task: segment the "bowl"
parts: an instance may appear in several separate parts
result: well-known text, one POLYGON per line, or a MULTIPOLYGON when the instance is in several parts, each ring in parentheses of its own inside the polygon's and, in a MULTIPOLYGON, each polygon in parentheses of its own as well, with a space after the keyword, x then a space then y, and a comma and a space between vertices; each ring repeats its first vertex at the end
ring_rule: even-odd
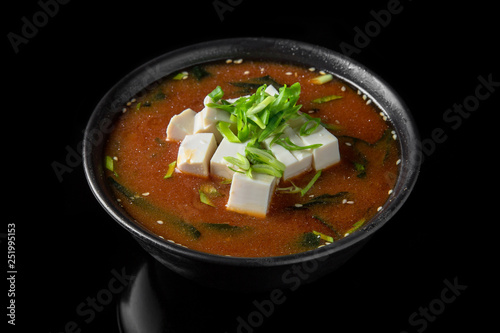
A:
POLYGON ((232 290, 269 290, 279 288, 296 288, 302 284, 313 281, 335 270, 350 258, 377 232, 390 220, 406 201, 416 181, 420 164, 420 154, 418 134, 410 112, 396 92, 376 74, 350 58, 326 48, 294 40, 263 38, 235 38, 210 41, 188 46, 162 55, 148 62, 131 72, 110 89, 93 111, 84 134, 83 158, 85 174, 92 192, 109 215, 132 235, 146 251, 168 268, 187 278, 211 287, 232 290), (231 58, 236 59, 240 58, 290 62, 324 70, 333 74, 368 96, 393 124, 400 144, 401 157, 400 170, 396 184, 391 195, 380 211, 362 228, 350 235, 327 246, 293 255, 254 258, 232 257, 203 253, 168 242, 150 232, 137 223, 117 202, 106 180, 103 163, 103 152, 107 137, 113 128, 114 119, 120 115, 122 107, 138 93, 159 79, 181 69, 203 63, 231 58))

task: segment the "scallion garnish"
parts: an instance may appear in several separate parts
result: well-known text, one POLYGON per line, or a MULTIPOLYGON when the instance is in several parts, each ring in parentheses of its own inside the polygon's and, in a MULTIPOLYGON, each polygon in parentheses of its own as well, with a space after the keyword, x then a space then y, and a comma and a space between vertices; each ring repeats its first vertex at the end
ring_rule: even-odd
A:
POLYGON ((313 230, 312 233, 318 236, 322 239, 326 241, 331 243, 332 242, 334 241, 333 237, 327 235, 317 231, 313 230))
POLYGON ((167 172, 163 178, 166 179, 170 178, 172 177, 175 170, 176 165, 176 161, 173 162, 169 164, 167 172))
POLYGON ((105 165, 106 169, 107 169, 113 172, 114 170, 114 165, 113 158, 110 156, 106 156, 105 159, 105 165))
POLYGON ((199 190, 199 193, 200 201, 205 204, 210 206, 215 207, 215 206, 209 198, 206 193, 201 190, 199 190))
POLYGON ((326 96, 314 99, 315 100, 312 100, 313 103, 320 104, 328 102, 333 100, 340 99, 344 96, 334 95, 329 95, 327 96, 326 96))
POLYGON ((309 81, 309 82, 317 85, 321 85, 330 81, 334 78, 333 77, 331 74, 324 74, 326 75, 321 75, 310 80, 309 81))
POLYGON ((319 170, 307 185, 300 191, 302 197, 303 196, 311 189, 311 188, 318 179, 320 176, 322 171, 320 170, 319 170))

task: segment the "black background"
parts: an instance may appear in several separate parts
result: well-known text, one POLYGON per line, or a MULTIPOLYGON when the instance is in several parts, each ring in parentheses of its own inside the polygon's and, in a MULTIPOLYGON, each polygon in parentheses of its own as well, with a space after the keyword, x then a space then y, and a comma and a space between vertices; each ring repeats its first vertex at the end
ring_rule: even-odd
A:
MULTIPOLYGON (((2 110, 3 200, 4 221, 1 231, 2 271, 7 272, 7 223, 16 224, 16 327, 8 325, 9 331, 63 332, 67 323, 74 321, 82 332, 118 332, 115 307, 122 295, 118 294, 91 319, 76 312, 77 307, 108 287, 114 271, 132 273, 138 265, 149 257, 102 209, 91 193, 77 157, 71 173, 65 173, 61 182, 52 168, 54 160, 65 165, 69 149, 77 152, 88 117, 102 96, 122 77, 143 63, 166 52, 198 42, 226 37, 259 36, 286 38, 317 44, 341 52, 341 42, 359 48, 351 56, 384 78, 404 99, 415 118, 424 146, 424 159, 418 181, 407 203, 366 247, 338 271, 313 284, 286 293, 286 301, 258 326, 252 329, 256 332, 283 332, 299 329, 310 331, 343 332, 381 331, 386 332, 451 332, 468 327, 478 331, 497 327, 495 315, 498 311, 498 275, 494 269, 498 262, 494 233, 498 222, 496 202, 498 181, 497 141, 500 86, 458 123, 446 121, 443 117, 449 108, 473 100, 480 77, 500 83, 498 17, 491 1, 435 3, 431 1, 401 0, 398 14, 393 14, 389 23, 371 31, 370 41, 360 44, 356 30, 376 26, 373 14, 387 8, 390 0, 358 2, 309 0, 304 2, 237 1, 219 17, 212 1, 119 1, 112 2, 73 1, 60 5, 15 52, 7 34, 22 35, 23 17, 31 22, 42 8, 39 2, 32 0, 6 4, 2 8, 4 62, 2 110), (446 281, 467 287, 425 326, 410 324, 409 317, 423 308, 438 304, 446 281), (442 133, 440 141, 432 137, 435 132, 442 133)), ((204 317, 198 310, 189 313, 189 304, 207 304, 223 312, 229 304, 219 304, 225 297, 201 300, 204 294, 186 293, 186 299, 174 299, 187 314, 185 332, 204 317)), ((253 310, 252 299, 263 300, 265 295, 246 295, 232 310, 244 318, 253 310)), ((238 323, 234 315, 216 329, 206 326, 203 331, 236 332, 238 323)), ((4 280, 1 307, 6 315, 8 285, 4 280)), ((9 318, 2 313, 2 324, 9 318)))

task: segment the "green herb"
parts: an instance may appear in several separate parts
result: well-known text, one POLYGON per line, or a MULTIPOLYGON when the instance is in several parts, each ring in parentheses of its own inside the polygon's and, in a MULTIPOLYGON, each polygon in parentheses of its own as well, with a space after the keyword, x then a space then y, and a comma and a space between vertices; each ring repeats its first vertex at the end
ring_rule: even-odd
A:
POLYGON ((333 237, 327 235, 317 231, 313 230, 312 233, 324 240, 331 243, 332 242, 334 241, 333 237))
POLYGON ((230 142, 235 143, 241 143, 240 139, 236 136, 230 128, 231 124, 231 123, 224 122, 220 121, 216 126, 218 130, 223 136, 225 138, 230 142))
POLYGON ((110 156, 106 156, 105 159, 105 165, 106 169, 107 169, 113 172, 114 170, 114 162, 112 157, 110 156))
POLYGON ((176 160, 168 165, 168 169, 167 172, 163 178, 166 179, 170 178, 172 177, 175 170, 176 164, 176 160))
POLYGON ((307 185, 300 191, 302 197, 303 196, 311 189, 311 188, 318 179, 320 176, 322 172, 322 170, 319 170, 307 185))
POLYGON ((309 81, 309 82, 317 85, 321 85, 330 81, 334 78, 333 77, 331 74, 327 74, 325 75, 321 75, 310 80, 309 81))
POLYGON ((346 236, 353 233, 353 232, 357 230, 365 223, 366 219, 364 218, 361 219, 355 223, 354 224, 345 234, 345 236, 346 236))
POLYGON ((236 157, 228 156, 223 158, 230 163, 245 171, 249 170, 250 168, 250 163, 248 159, 244 156, 239 153, 238 152, 236 157))
POLYGON ((205 204, 210 206, 215 207, 215 206, 209 198, 206 193, 201 190, 199 190, 199 193, 200 201, 205 204))
POLYGON ((320 104, 328 102, 333 100, 340 99, 344 96, 333 95, 330 95, 322 97, 312 100, 313 103, 320 104))
POLYGON ((214 103, 216 103, 223 97, 224 93, 221 87, 219 86, 217 86, 212 92, 207 95, 212 99, 214 103))
POLYGON ((321 119, 319 118, 314 118, 306 114, 303 115, 308 119, 301 127, 299 131, 299 135, 302 136, 307 136, 313 133, 318 127, 321 123, 321 119))
POLYGON ((297 145, 292 142, 291 141, 289 137, 283 138, 276 137, 276 141, 271 142, 271 146, 274 142, 275 143, 280 145, 286 149, 291 151, 298 150, 312 149, 316 149, 322 146, 322 144, 314 144, 306 146, 301 146, 297 145))
POLYGON ((181 72, 177 74, 173 77, 173 80, 182 80, 188 77, 188 72, 182 71, 184 72, 181 72))

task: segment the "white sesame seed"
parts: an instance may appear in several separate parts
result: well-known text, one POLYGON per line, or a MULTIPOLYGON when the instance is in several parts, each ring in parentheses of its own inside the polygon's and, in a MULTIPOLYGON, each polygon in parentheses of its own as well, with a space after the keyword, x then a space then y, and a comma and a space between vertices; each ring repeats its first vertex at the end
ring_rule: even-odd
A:
POLYGON ((342 204, 343 204, 347 203, 347 199, 343 199, 342 204))
POLYGON ((173 240, 169 239, 167 239, 167 241, 175 244, 175 242, 173 240))
POLYGON ((385 121, 387 121, 387 117, 385 115, 381 118, 385 121))
POLYGON ((391 137, 395 140, 397 139, 397 135, 395 134, 391 137))
POLYGON ((159 220, 156 222, 161 225, 164 223, 163 221, 159 220))
POLYGON ((372 100, 370 99, 368 99, 366 103, 366 105, 367 105, 371 104, 372 100))
POLYGON ((362 97, 363 100, 366 100, 367 98, 367 96, 363 94, 362 97))
POLYGON ((127 110, 128 109, 124 107, 122 110, 122 111, 124 114, 127 110))
POLYGON ((396 134, 395 130, 393 130, 392 129, 391 134, 396 134))
POLYGON ((322 71, 319 71, 319 74, 322 75, 326 75, 326 72, 322 71))
POLYGON ((295 207, 299 208, 303 206, 304 205, 298 203, 294 205, 296 206, 295 207))
POLYGON ((165 238, 162 236, 158 236, 163 239, 165 238))
POLYGON ((284 74, 289 76, 294 74, 291 72, 287 72, 284 74))
POLYGON ((351 146, 353 145, 349 142, 345 142, 345 145, 350 146, 351 146))
POLYGON ((401 159, 399 159, 396 161, 396 165, 399 165, 401 163, 401 159))
POLYGON ((247 75, 251 74, 250 73, 250 71, 246 71, 242 74, 247 75))
POLYGON ((341 89, 341 91, 346 91, 346 87, 344 86, 342 86, 341 89))
POLYGON ((137 99, 133 98, 131 100, 132 103, 136 102, 136 100, 137 99))
POLYGON ((233 61, 235 62, 233 63, 237 64, 241 64, 243 61, 243 59, 238 59, 233 61))
POLYGON ((117 198, 119 199, 116 199, 117 202, 121 202, 121 199, 117 198))
POLYGON ((311 67, 308 69, 310 72, 314 72, 316 70, 315 67, 311 67))
POLYGON ((392 194, 393 190, 391 188, 388 192, 389 195, 392 194))
POLYGON ((114 156, 113 159, 114 161, 118 161, 118 157, 116 156, 114 156))
POLYGON ((125 105, 129 106, 133 103, 129 102, 126 102, 128 103, 125 105))
POLYGON ((231 59, 227 59, 226 62, 228 64, 232 63, 233 60, 231 59))
POLYGON ((347 201, 346 204, 354 204, 354 201, 347 201))
POLYGON ((382 210, 382 206, 379 206, 377 209, 377 211, 381 211, 382 210))
POLYGON ((144 196, 148 196, 151 194, 149 192, 145 192, 141 194, 144 196))
POLYGON ((357 90, 357 94, 360 95, 362 94, 360 90, 357 90))

